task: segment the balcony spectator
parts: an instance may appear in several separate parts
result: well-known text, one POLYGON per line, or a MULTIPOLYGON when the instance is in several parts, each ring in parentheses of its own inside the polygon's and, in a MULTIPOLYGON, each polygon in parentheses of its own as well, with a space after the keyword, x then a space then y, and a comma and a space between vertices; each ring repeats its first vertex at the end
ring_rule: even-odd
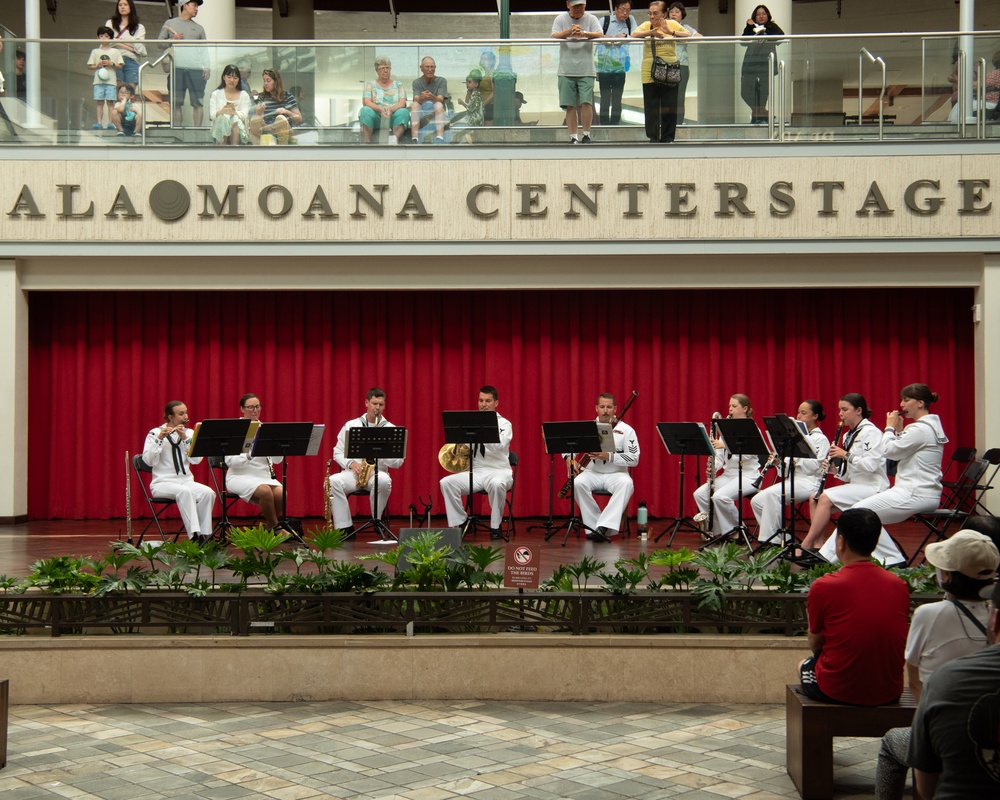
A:
MULTIPOLYGON (((776 52, 776 43, 767 37, 781 36, 785 34, 773 20, 769 9, 764 5, 757 5, 749 18, 742 34, 743 37, 753 37, 753 41, 743 45, 747 48, 742 67, 741 84, 741 98, 752 109, 751 124, 763 123, 767 121, 767 106, 769 90, 768 71, 769 57, 776 52)), ((775 62, 774 71, 778 70, 775 62)))
POLYGON ((249 117, 251 110, 251 101, 249 95, 240 88, 241 77, 239 68, 231 63, 223 69, 221 84, 210 96, 210 117, 212 138, 215 143, 221 145, 234 145, 250 143, 249 124, 249 117))
POLYGON ((420 62, 421 77, 414 80, 412 88, 413 93, 410 111, 412 140, 414 144, 420 144, 419 131, 422 126, 422 120, 425 115, 433 115, 436 132, 435 143, 443 143, 446 120, 445 100, 448 92, 446 79, 436 75, 436 64, 433 58, 426 56, 420 62))
POLYGON ((391 60, 385 56, 377 56, 374 63, 377 76, 376 80, 365 82, 363 90, 363 106, 360 111, 359 118, 362 135, 365 143, 371 143, 374 131, 379 130, 384 126, 390 129, 388 143, 396 145, 410 119, 405 91, 401 82, 391 77, 391 60))
POLYGON ((630 67, 630 56, 627 40, 638 25, 631 13, 631 2, 627 0, 616 0, 613 14, 603 18, 602 27, 604 38, 613 40, 599 45, 596 50, 597 76, 600 89, 600 125, 616 125, 620 123, 622 108, 622 99, 627 73, 630 67), (619 43, 616 39, 625 40, 619 43))
POLYGON ((273 135, 278 144, 282 145, 291 143, 292 128, 302 123, 302 115, 295 98, 284 89, 280 73, 274 69, 265 69, 262 73, 263 91, 258 97, 255 114, 249 124, 251 140, 258 145, 263 134, 273 135))
POLYGON ((118 50, 112 46, 113 31, 104 25, 96 30, 101 45, 92 51, 85 66, 94 73, 93 82, 93 95, 96 105, 96 122, 92 128, 100 131, 103 127, 105 106, 108 106, 108 121, 107 128, 111 130, 115 129, 112 119, 112 107, 116 100, 116 69, 121 67, 123 60, 118 50))
POLYGON ((118 0, 115 11, 111 18, 105 22, 105 26, 113 30, 116 49, 121 53, 123 60, 123 67, 118 70, 117 77, 118 84, 124 82, 130 84, 134 90, 138 86, 139 64, 141 59, 145 58, 147 51, 141 41, 146 38, 145 27, 141 24, 134 0, 118 0))
POLYGON ((566 111, 566 121, 571 144, 589 143, 593 111, 593 89, 596 75, 591 40, 603 37, 601 24, 594 15, 586 13, 586 0, 567 0, 567 11, 561 13, 554 19, 550 37, 561 40, 558 71, 559 106, 566 111), (578 135, 578 130, 582 126, 582 139, 578 135))
MULTIPOLYGON (((170 88, 175 124, 181 124, 185 94, 189 94, 194 127, 202 125, 204 95, 209 72, 208 52, 204 46, 175 48, 172 56, 174 65, 174 84, 170 88)), ((179 42, 203 41, 207 39, 205 29, 194 20, 204 0, 187 0, 179 6, 178 17, 166 20, 157 39, 179 42)))

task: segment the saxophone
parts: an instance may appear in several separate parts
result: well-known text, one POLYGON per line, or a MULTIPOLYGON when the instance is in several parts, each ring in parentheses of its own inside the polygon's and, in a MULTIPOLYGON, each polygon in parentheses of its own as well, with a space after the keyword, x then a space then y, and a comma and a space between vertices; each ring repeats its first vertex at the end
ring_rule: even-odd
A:
MULTIPOLYGON (((367 487, 372 475, 372 471, 375 465, 375 460, 365 458, 361 462, 361 470, 357 473, 356 480, 356 485, 359 489, 367 487)), ((372 427, 377 428, 381 424, 382 418, 377 415, 372 427)))
MULTIPOLYGON (((708 485, 708 512, 699 512, 692 518, 706 536, 711 536, 714 525, 714 508, 713 501, 717 470, 715 454, 713 449, 713 454, 709 456, 706 468, 706 481, 708 485)), ((715 420, 721 418, 720 412, 714 412, 709 427, 710 440, 716 434, 715 427, 715 420)))
POLYGON ((367 487, 372 475, 372 471, 376 461, 369 459, 363 459, 361 463, 361 469, 357 474, 356 483, 358 489, 367 487))

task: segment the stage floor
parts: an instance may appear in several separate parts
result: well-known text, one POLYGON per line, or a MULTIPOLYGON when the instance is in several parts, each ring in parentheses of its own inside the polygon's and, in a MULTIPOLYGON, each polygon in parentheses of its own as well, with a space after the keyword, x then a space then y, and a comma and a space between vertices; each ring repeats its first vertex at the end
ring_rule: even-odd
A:
MULTIPOLYGON (((38 560, 58 555, 93 555, 107 551, 109 542, 126 539, 125 521, 121 519, 104 520, 47 520, 0 527, 0 575, 21 577, 28 574, 31 564, 38 560)), ((517 519, 515 543, 529 543, 541 546, 541 580, 548 578, 559 565, 577 563, 587 556, 606 562, 609 568, 619 559, 636 557, 639 553, 667 549, 673 520, 651 520, 651 536, 643 542, 634 534, 635 520, 632 521, 633 533, 630 537, 615 536, 610 543, 594 543, 574 534, 563 545, 565 530, 558 531, 546 542, 545 518, 517 519)), ((918 547, 926 532, 918 523, 902 523, 891 527, 891 531, 908 554, 918 547)), ((334 555, 341 560, 386 549, 371 543, 372 537, 369 531, 362 533, 360 541, 349 541, 334 555)), ((673 544, 674 549, 682 547, 697 549, 704 541, 699 534, 685 530, 678 533, 673 544)), ((390 527, 395 532, 410 525, 407 518, 390 519, 390 527)), ((479 533, 476 537, 467 539, 469 543, 485 545, 491 544, 487 534, 479 533)), ((322 519, 306 519, 302 521, 307 532, 322 525, 322 519)), ((431 519, 436 526, 445 527, 445 519, 431 519)), ((136 537, 145 523, 144 519, 135 530, 136 537)), ((250 524, 251 520, 233 520, 238 524, 250 524)), ((496 563, 494 569, 501 572, 502 564, 496 563)), ((804 529, 798 532, 800 537, 806 533, 804 529)), ((557 526, 564 518, 556 518, 557 526)), ((505 545, 501 540, 493 545, 505 545)))

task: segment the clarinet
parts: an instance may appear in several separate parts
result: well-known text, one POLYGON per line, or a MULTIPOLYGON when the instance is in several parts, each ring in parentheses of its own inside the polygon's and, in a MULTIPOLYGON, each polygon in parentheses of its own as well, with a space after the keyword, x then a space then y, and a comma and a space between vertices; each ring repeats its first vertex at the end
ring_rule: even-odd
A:
MULTIPOLYGON (((829 456, 824 460, 821 472, 821 478, 817 490, 812 499, 818 501, 824 490, 829 474, 829 468, 833 461, 829 456)), ((837 446, 844 424, 842 420, 838 425, 832 442, 833 446, 837 446)))
MULTIPOLYGON (((715 488, 716 474, 718 470, 715 461, 714 450, 712 455, 708 457, 708 461, 706 465, 706 482, 708 486, 708 513, 700 512, 693 517, 693 521, 701 527, 704 532, 710 535, 713 530, 714 522, 714 507, 713 500, 715 488)), ((714 412, 709 425, 709 431, 710 439, 717 435, 715 420, 722 418, 720 412, 714 412)))

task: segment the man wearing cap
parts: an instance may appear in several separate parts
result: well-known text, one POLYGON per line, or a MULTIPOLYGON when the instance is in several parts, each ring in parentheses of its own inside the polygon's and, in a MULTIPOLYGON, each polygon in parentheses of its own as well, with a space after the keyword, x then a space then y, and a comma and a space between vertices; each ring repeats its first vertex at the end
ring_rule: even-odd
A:
POLYGON ((835 573, 821 577, 812 584, 808 593, 807 610, 809 625, 808 643, 814 654, 800 664, 801 693, 815 700, 866 706, 873 706, 896 702, 903 690, 904 647, 907 635, 910 601, 907 584, 870 559, 882 531, 879 517, 869 509, 849 509, 840 516, 837 556, 843 566, 835 573))
MULTIPOLYGON (((961 530, 948 540, 927 546, 925 560, 937 569, 938 579, 945 592, 945 600, 919 606, 914 613, 906 646, 906 674, 915 699, 921 700, 924 686, 937 668, 960 657, 979 652, 988 646, 989 606, 980 594, 994 583, 1000 554, 988 536, 969 530, 961 530)), ((911 728, 890 729, 883 738, 876 767, 876 799, 903 798, 906 776, 909 770, 908 749, 911 738, 911 728)))
POLYGON ((566 111, 566 121, 571 144, 579 144, 578 126, 582 126, 582 143, 590 143, 590 131, 593 114, 593 90, 596 75, 591 40, 603 37, 602 27, 596 16, 585 12, 586 0, 567 0, 567 11, 559 14, 553 22, 551 37, 561 40, 559 66, 557 71, 560 107, 566 111), (576 118, 578 106, 580 110, 580 119, 576 118))
MULTIPOLYGON (((206 83, 209 76, 209 65, 207 48, 199 46, 175 47, 172 57, 174 62, 174 78, 170 90, 174 114, 174 125, 181 125, 182 111, 185 93, 189 94, 194 127, 201 126, 203 115, 203 105, 206 83)), ((178 17, 169 19, 163 25, 157 39, 188 42, 207 39, 205 29, 194 20, 204 0, 185 0, 179 7, 178 17)))
POLYGON ((1000 612, 1000 584, 995 584, 991 597, 987 631, 992 646, 952 661, 936 671, 925 687, 914 719, 908 759, 914 768, 916 788, 923 797, 939 800, 996 797, 1000 794, 1000 612))

